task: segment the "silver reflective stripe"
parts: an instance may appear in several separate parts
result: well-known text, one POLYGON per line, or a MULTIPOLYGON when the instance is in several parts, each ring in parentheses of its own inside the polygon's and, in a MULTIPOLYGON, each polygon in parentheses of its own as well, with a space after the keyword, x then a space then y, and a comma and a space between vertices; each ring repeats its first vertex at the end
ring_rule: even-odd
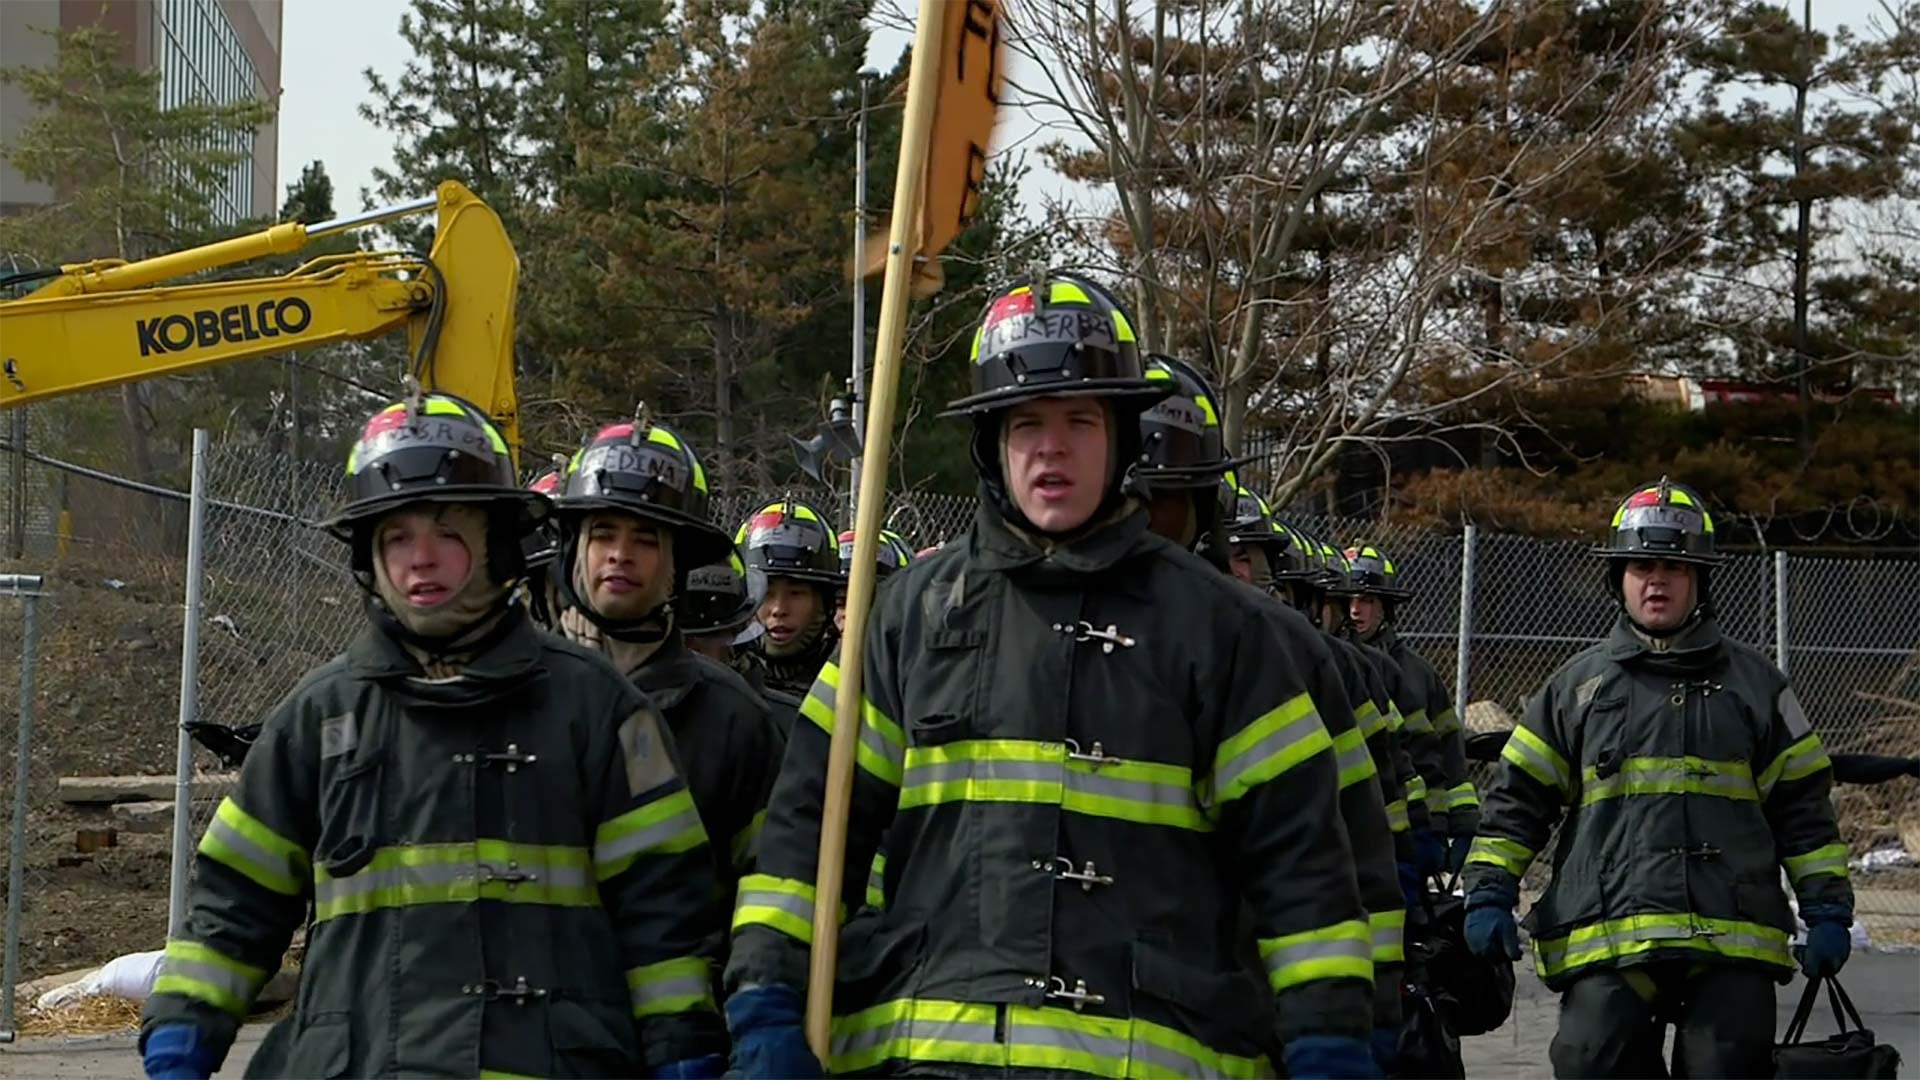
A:
POLYGON ((347 898, 364 895, 382 889, 449 885, 465 881, 477 883, 480 875, 479 868, 472 862, 431 863, 409 864, 365 870, 344 878, 315 878, 315 900, 322 904, 347 898))
POLYGON ((163 958, 161 974, 185 977, 209 984, 232 995, 243 1003, 251 1001, 262 983, 222 966, 183 958, 176 955, 168 955, 163 958))
POLYGON ((906 766, 903 776, 903 788, 960 780, 1061 782, 1064 767, 1061 761, 1044 762, 979 758, 940 762, 915 762, 906 766))
POLYGON ((1192 787, 1158 783, 1151 781, 1119 778, 1069 769, 1066 774, 1066 785, 1068 789, 1082 794, 1123 799, 1128 801, 1197 810, 1198 806, 1192 787))
POLYGON ((1821 873, 1845 872, 1848 867, 1848 856, 1841 854, 1797 864, 1790 876, 1796 883, 1810 876, 1821 873))
POLYGON ((1623 771, 1603 779, 1583 775, 1583 802, 1635 794, 1678 794, 1683 792, 1659 791, 1633 791, 1634 786, 1646 784, 1663 784, 1680 785, 1694 793, 1715 795, 1737 800, 1754 800, 1758 795, 1749 776, 1698 772, 1679 766, 1637 768, 1629 764, 1623 771))
POLYGON ((592 853, 595 864, 610 864, 627 857, 637 855, 669 841, 701 823, 696 809, 689 803, 688 808, 667 819, 596 845, 592 853))
POLYGON ((706 978, 696 975, 688 975, 644 984, 631 988, 631 1003, 636 1008, 641 1008, 659 1001, 679 997, 703 997, 710 991, 710 983, 706 978))
POLYGON ((1371 762, 1371 757, 1364 743, 1356 739, 1351 745, 1341 746, 1336 739, 1336 760, 1343 787, 1364 781, 1370 774, 1366 768, 1371 762))
POLYGON ((1247 773, 1272 756, 1325 730, 1317 711, 1309 710, 1234 756, 1227 766, 1215 779, 1215 791, 1225 791, 1234 786, 1241 776, 1247 773))
POLYGON ((1028 1046, 1076 1051, 1120 1061, 1125 1060, 1130 1048, 1126 1040, 1111 1038, 1088 1032, 1035 1023, 1017 1024, 1013 1017, 1009 1015, 1007 1040, 1010 1045, 1028 1046))
POLYGON ((216 815, 209 823, 206 835, 216 839, 262 871, 277 876, 293 873, 295 869, 288 867, 286 858, 274 854, 261 847, 216 815))
MULTIPOLYGON (((860 742, 869 749, 892 763, 897 767, 901 765, 904 755, 904 748, 892 743, 873 726, 863 721, 860 725, 860 742)), ((831 714, 837 710, 837 687, 817 678, 808 693, 825 706, 831 714)))
POLYGON ((1393 949, 1400 945, 1402 940, 1402 928, 1398 926, 1373 926, 1372 931, 1372 947, 1376 952, 1393 949))
POLYGON ((852 1055, 873 1049, 894 1040, 935 1040, 990 1045, 997 1043, 995 1022, 975 1023, 964 1021, 939 1021, 915 1019, 909 1016, 870 1029, 832 1038, 831 1055, 837 1057, 852 1055))
POLYGON ((1433 732, 1433 727, 1429 720, 1425 709, 1421 708, 1408 713, 1403 713, 1404 728, 1416 734, 1427 734, 1433 732))
POLYGON ((1128 1069, 1129 1075, 1136 1076, 1174 1075, 1183 1077, 1204 1078, 1218 1075, 1217 1066, 1196 1060, 1189 1056, 1144 1040, 1136 1039, 1131 1043, 1129 1050, 1132 1062, 1153 1066, 1151 1069, 1128 1069))
POLYGON ((1266 969, 1270 976, 1287 967, 1314 960, 1349 958, 1371 961, 1371 940, 1357 940, 1344 938, 1330 941, 1306 941, 1276 949, 1265 957, 1266 969))
POLYGON ((1569 777, 1557 764, 1542 754, 1522 738, 1509 737, 1503 745, 1502 754, 1512 753, 1522 757, 1536 766, 1539 774, 1555 778, 1559 786, 1564 790, 1569 786, 1569 777))
POLYGON ((737 905, 742 907, 751 906, 777 909, 793 915, 811 925, 814 910, 812 902, 801 896, 773 890, 741 889, 737 899, 737 905))

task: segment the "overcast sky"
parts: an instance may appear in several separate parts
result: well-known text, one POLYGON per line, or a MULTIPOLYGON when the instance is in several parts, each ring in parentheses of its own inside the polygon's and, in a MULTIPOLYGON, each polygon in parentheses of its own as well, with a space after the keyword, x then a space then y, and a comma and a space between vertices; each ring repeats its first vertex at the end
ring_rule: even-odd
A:
MULTIPOLYGON (((403 0, 285 0, 279 169, 281 190, 310 160, 324 161, 336 190, 336 209, 345 212, 359 208, 361 187, 370 187, 373 168, 391 164, 392 137, 359 117, 358 108, 368 97, 362 70, 369 67, 385 76, 397 76, 412 53, 397 31, 403 0)), ((1813 0, 1815 27, 1829 31, 1842 24, 1864 29, 1868 17, 1880 10, 1879 0, 1813 0)), ((882 30, 871 37, 869 59, 873 66, 888 69, 908 42, 907 34, 882 30)), ((998 145, 1034 144, 1035 120, 1003 111, 998 145)), ((871 183, 890 186, 891 178, 873 178, 871 183)))

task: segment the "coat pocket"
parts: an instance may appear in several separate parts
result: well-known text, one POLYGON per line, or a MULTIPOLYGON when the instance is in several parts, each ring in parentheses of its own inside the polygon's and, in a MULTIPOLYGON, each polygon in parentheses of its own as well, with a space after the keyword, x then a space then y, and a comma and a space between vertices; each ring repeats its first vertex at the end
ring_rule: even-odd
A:
POLYGON ((904 718, 909 745, 937 746, 978 736, 971 718, 976 714, 985 634, 976 630, 932 630, 926 635, 922 654, 908 670, 905 699, 909 710, 904 718))
POLYGON ((317 1012, 303 1021, 286 1058, 284 1076, 295 1077, 337 1078, 350 1075, 353 1061, 353 1024, 349 1011, 317 1012))
MULTIPOLYGON (((1164 1016, 1145 1015, 1141 1018, 1170 1025, 1214 1049, 1241 1056, 1253 1056, 1273 1050, 1273 993, 1249 970, 1214 970, 1198 967, 1158 946, 1137 942, 1132 945, 1132 988, 1136 998, 1150 999, 1172 1015, 1164 1016)), ((1135 1013, 1139 1017, 1141 1001, 1136 1001, 1135 1013)))
POLYGON ((547 1018, 553 1062, 552 1076, 560 1077, 627 1076, 641 1074, 641 1065, 637 1036, 632 1022, 619 1002, 555 998, 549 1002, 547 1018))

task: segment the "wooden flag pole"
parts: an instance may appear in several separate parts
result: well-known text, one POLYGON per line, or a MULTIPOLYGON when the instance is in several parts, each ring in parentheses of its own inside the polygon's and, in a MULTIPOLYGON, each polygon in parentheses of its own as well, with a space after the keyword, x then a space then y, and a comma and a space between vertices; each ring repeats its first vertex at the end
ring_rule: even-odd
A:
POLYGON ((909 281, 917 251, 931 134, 940 81, 944 13, 942 0, 922 0, 913 45, 870 392, 845 623, 840 650, 840 671, 821 822, 806 1019, 807 1040, 823 1066, 830 1064, 830 1035, 852 777, 860 734, 864 648, 878 564, 877 547, 883 514, 900 368, 910 302, 909 281))

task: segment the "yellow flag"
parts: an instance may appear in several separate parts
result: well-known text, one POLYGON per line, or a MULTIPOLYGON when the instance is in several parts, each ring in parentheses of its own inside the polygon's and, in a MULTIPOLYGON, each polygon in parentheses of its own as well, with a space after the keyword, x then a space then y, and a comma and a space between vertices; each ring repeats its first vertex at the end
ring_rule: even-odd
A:
MULTIPOLYGON (((923 0, 920 17, 945 19, 938 89, 911 292, 916 298, 936 293, 945 280, 937 257, 976 215, 1005 71, 1005 49, 1001 34, 998 0, 923 0)), ((891 222, 884 221, 866 238, 866 266, 859 268, 862 277, 880 273, 885 267, 891 222)))

